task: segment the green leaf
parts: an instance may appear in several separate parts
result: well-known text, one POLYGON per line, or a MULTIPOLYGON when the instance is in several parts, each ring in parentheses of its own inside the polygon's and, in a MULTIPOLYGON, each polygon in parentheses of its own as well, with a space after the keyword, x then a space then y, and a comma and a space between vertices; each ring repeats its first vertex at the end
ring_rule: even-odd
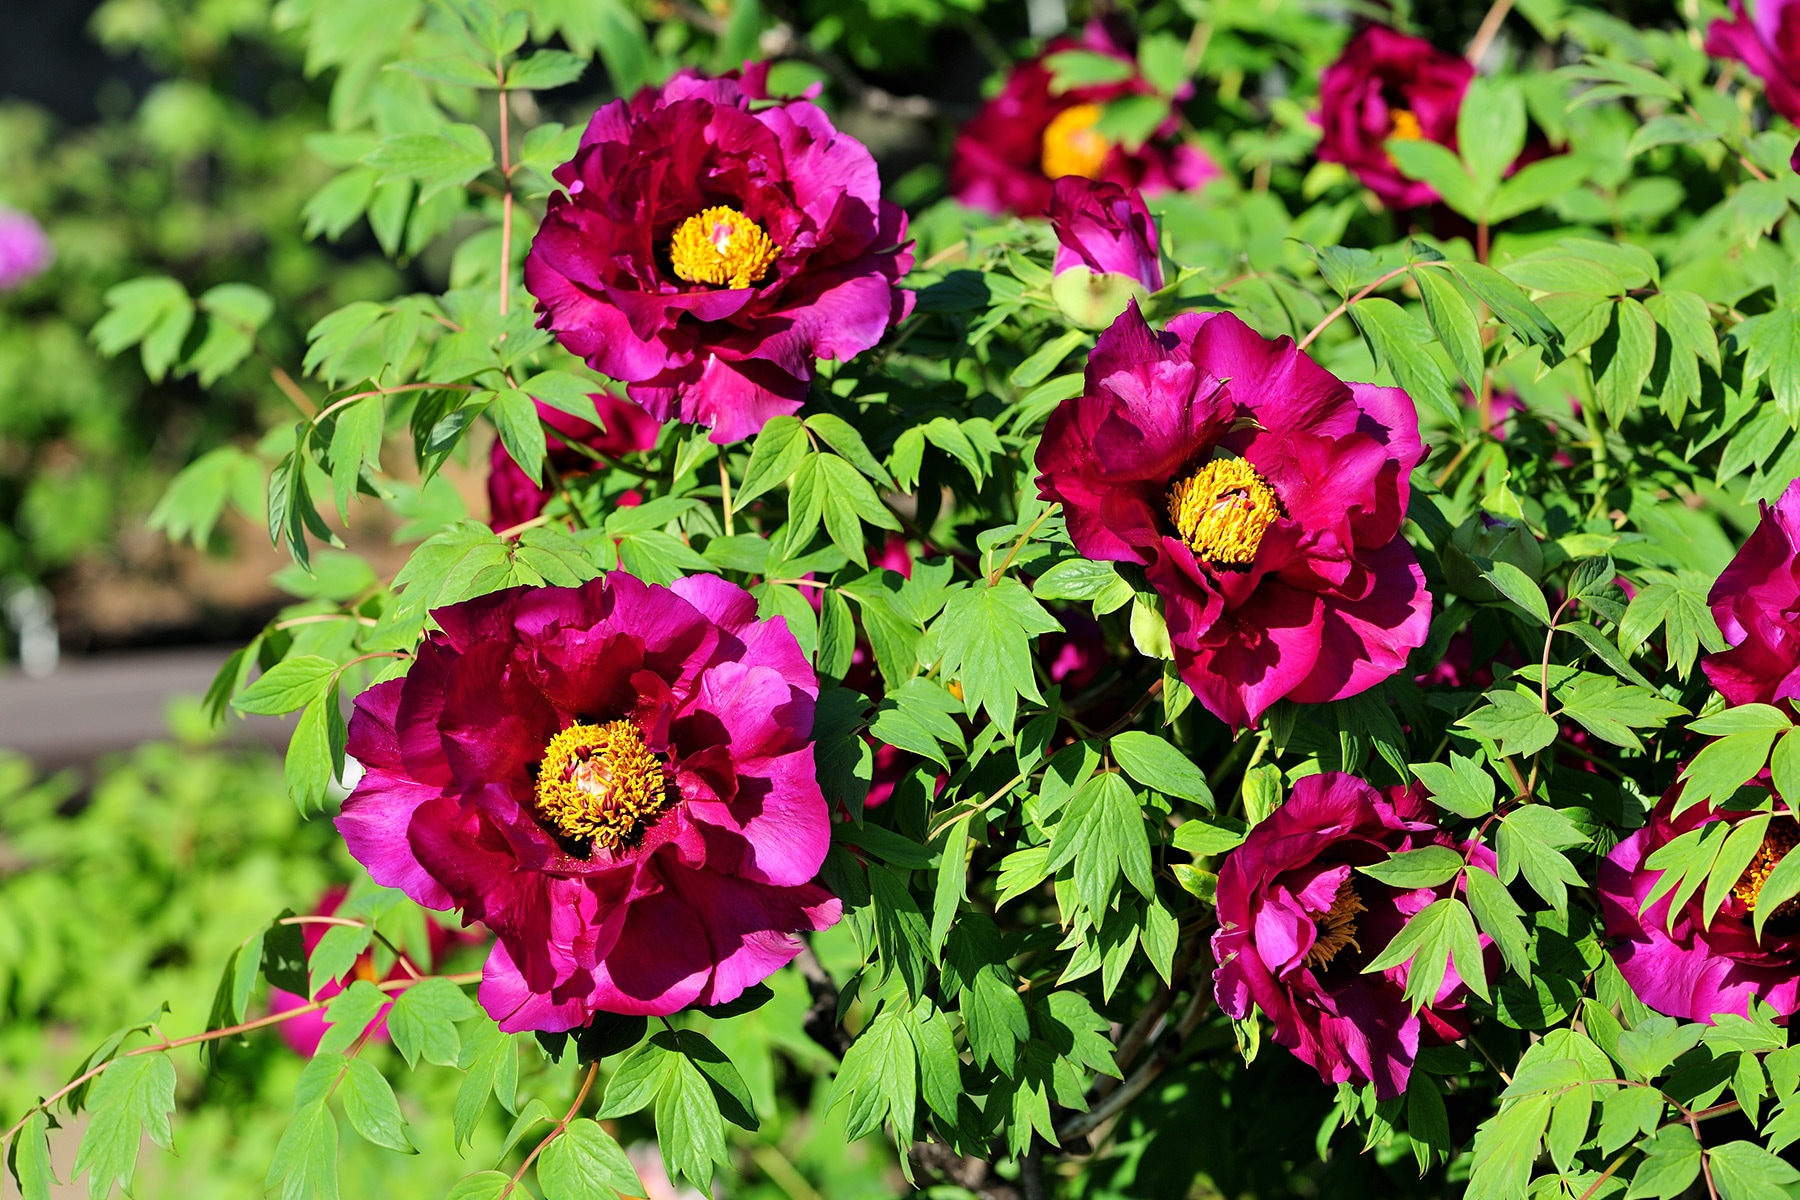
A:
POLYGON ((1643 746, 1632 730, 1646 728, 1661 728, 1668 720, 1686 711, 1647 687, 1620 685, 1611 678, 1585 674, 1556 688, 1556 696, 1562 701, 1564 715, 1574 718, 1596 736, 1615 745, 1642 752, 1643 746))
POLYGON ((420 183, 419 204, 424 203, 440 192, 453 187, 460 187, 494 166, 494 151, 488 137, 478 126, 450 122, 441 126, 439 133, 411 133, 388 136, 363 162, 382 171, 384 180, 415 179, 420 183))
POLYGON ((102 354, 109 358, 138 343, 144 370, 153 382, 160 382, 179 358, 181 349, 194 318, 194 306, 184 287, 171 277, 157 276, 128 281, 111 287, 103 296, 109 310, 95 325, 90 336, 102 354))
POLYGON ((1538 584, 1519 567, 1509 562, 1477 559, 1476 563, 1482 574, 1508 600, 1516 605, 1541 626, 1548 627, 1551 623, 1551 614, 1542 591, 1538 584))
POLYGON ((1410 273, 1420 291, 1428 323, 1454 365, 1472 391, 1479 394, 1482 388, 1485 371, 1480 331, 1475 315, 1459 290, 1439 270, 1416 268, 1410 273))
POLYGON ((1699 1143, 1687 1125, 1673 1124, 1660 1129, 1656 1136, 1640 1144, 1645 1156, 1636 1169, 1627 1196, 1629 1200, 1650 1197, 1668 1200, 1683 1194, 1699 1175, 1701 1167, 1701 1151, 1699 1143))
MULTIPOLYGON (((1387 368, 1398 383, 1416 403, 1429 406, 1450 421, 1459 420, 1459 408, 1450 401, 1445 380, 1426 348, 1431 340, 1430 331, 1415 317, 1391 301, 1371 296, 1356 303, 1349 309, 1378 363, 1387 368)), ((1411 145, 1432 143, 1403 143, 1411 145)))
POLYGON ((543 465, 547 452, 547 441, 534 400, 525 391, 509 388, 497 392, 487 411, 498 429, 501 441, 509 456, 535 485, 541 485, 543 478, 543 465))
POLYGON ((1491 268, 1479 263, 1459 261, 1452 263, 1452 268, 1470 291, 1523 340, 1544 350, 1546 361, 1553 364, 1561 361, 1562 332, 1518 285, 1491 268))
POLYGON ((1487 692, 1488 704, 1455 723, 1498 742, 1503 755, 1531 756, 1557 740, 1558 728, 1556 721, 1544 713, 1538 697, 1507 688, 1487 692))
POLYGON ((1033 594, 1042 600, 1068 599, 1085 601, 1094 599, 1120 578, 1113 563, 1079 558, 1072 558, 1058 562, 1038 576, 1032 587, 1033 594))
POLYGON ((722 1117, 711 1086, 695 1065, 684 1056, 671 1054, 668 1074, 655 1106, 655 1122, 659 1144, 666 1164, 674 1168, 704 1191, 709 1189, 714 1163, 728 1163, 722 1117))
POLYGON ((130 1195, 140 1144, 144 1136, 165 1150, 173 1150, 170 1116, 175 1106, 176 1071, 165 1053, 128 1055, 116 1061, 96 1080, 88 1099, 89 1117, 71 1173, 71 1180, 87 1172, 90 1196, 95 1200, 105 1200, 116 1185, 130 1195))
POLYGON ((51 1189, 59 1184, 51 1165, 47 1134, 49 1116, 43 1109, 36 1109, 25 1119, 11 1147, 9 1163, 22 1200, 51 1200, 51 1189))
POLYGON ((499 82, 491 68, 467 57, 450 56, 421 59, 411 59, 390 63, 383 69, 400 71, 432 81, 467 87, 484 88, 498 88, 499 82))
POLYGON ((455 1143, 459 1148, 468 1143, 485 1110, 490 1095, 496 1097, 509 1113, 517 1110, 518 1053, 514 1037, 500 1030, 494 1022, 483 1014, 473 1027, 462 1035, 463 1045, 458 1063, 467 1073, 457 1093, 452 1112, 455 1143))
POLYGON ((868 449, 862 435, 848 422, 830 413, 818 413, 806 418, 805 426, 839 454, 850 461, 858 470, 884 487, 892 489, 894 485, 893 478, 868 449))
POLYGON ((256 331, 267 321, 273 310, 273 300, 261 289, 242 283, 228 283, 213 287, 201 296, 198 306, 209 315, 206 337, 185 363, 185 371, 197 373, 202 387, 209 387, 244 361, 254 349, 256 331))
POLYGON ((854 1042, 844 1058, 827 1103, 826 1114, 844 1105, 845 1138, 853 1141, 879 1130, 884 1120, 891 1120, 900 1143, 907 1144, 912 1140, 918 1089, 916 1050, 907 1029, 910 1014, 896 1007, 885 1008, 854 1042))
POLYGON ((1044 63, 1052 73, 1050 89, 1053 95, 1060 95, 1074 89, 1102 85, 1123 83, 1132 79, 1138 69, 1131 60, 1089 50, 1065 50, 1046 56, 1044 63))
POLYGON ((1168 795, 1186 799, 1212 810, 1215 803, 1202 771, 1185 755, 1165 739, 1147 732, 1131 731, 1116 735, 1110 740, 1109 750, 1125 772, 1140 783, 1168 795))
MULTIPOLYGON (((376 1019, 387 1002, 385 995, 365 980, 356 980, 345 990, 332 998, 324 1016, 328 1026, 319 1043, 318 1052, 322 1054, 336 1054, 348 1050, 376 1019)), ((320 974, 315 967, 314 979, 321 983, 329 977, 320 974)), ((319 991, 315 985, 314 995, 319 991)))
POLYGON ((970 715, 983 708, 1004 731, 1013 729, 1019 697, 1042 704, 1033 666, 1031 638, 1063 628, 1015 578, 1006 577, 990 587, 983 581, 952 595, 932 628, 941 652, 941 675, 961 682, 965 711, 970 715))
POLYGON ((1245 840, 1248 831, 1244 823, 1228 817, 1215 820, 1193 819, 1182 822, 1175 830, 1171 840, 1172 845, 1197 857, 1204 857, 1222 854, 1238 846, 1245 840))
POLYGON ((1405 890, 1436 887, 1454 878, 1464 867, 1464 860, 1457 851, 1441 846, 1429 846, 1420 849, 1394 853, 1382 861, 1358 867, 1361 872, 1391 886, 1405 890))
POLYGON ((1711 737, 1715 737, 1751 731, 1783 731, 1794 727, 1788 717, 1779 709, 1767 704, 1752 703, 1734 706, 1711 716, 1696 719, 1688 724, 1689 731, 1711 737))
POLYGON ((349 1060, 340 1090, 346 1116, 357 1133, 370 1143, 404 1153, 417 1153, 405 1131, 405 1122, 392 1089, 385 1077, 369 1062, 359 1057, 349 1060))
POLYGON ((778 416, 766 423, 754 442, 745 476, 734 497, 734 503, 741 509, 751 500, 788 479, 806 456, 810 445, 805 425, 800 419, 790 416, 778 416))
POLYGON ((1566 913, 1567 898, 1565 885, 1582 886, 1581 877, 1560 850, 1587 844, 1590 840, 1560 811, 1543 804, 1526 804, 1512 811, 1501 822, 1497 839, 1499 878, 1509 884, 1522 873, 1530 884, 1560 916, 1566 913))
POLYGON ((1492 192, 1524 148, 1527 126, 1523 92, 1514 79, 1478 74, 1470 82, 1458 112, 1457 146, 1478 188, 1485 193, 1492 192))
POLYGON ((523 90, 547 90, 567 85, 578 80, 585 71, 588 64, 587 59, 565 51, 541 50, 527 58, 519 60, 506 69, 505 86, 510 89, 523 90))
POLYGON ((1706 746, 1689 763, 1679 777, 1683 786, 1674 810, 1675 816, 1697 804, 1719 801, 1728 798, 1760 772, 1768 761, 1773 743, 1778 731, 1772 728, 1749 728, 1719 738, 1706 746))
POLYGON ((1467 884, 1467 901, 1480 928, 1495 941, 1509 967, 1527 983, 1531 982, 1530 940, 1522 920, 1523 911, 1503 884, 1492 874, 1478 866, 1470 866, 1465 876, 1467 884))
POLYGON ((1723 1200, 1785 1200, 1792 1195, 1791 1187, 1800 1183, 1800 1172, 1787 1162, 1752 1142, 1740 1140, 1713 1147, 1707 1151, 1714 1181, 1723 1200))
POLYGON ((289 794, 301 814, 322 807, 330 784, 342 771, 346 729, 334 686, 307 705, 295 727, 285 758, 284 773, 289 794))
POLYGON ((1049 870, 1054 871, 1073 861, 1076 891, 1096 921, 1105 912, 1122 875, 1142 896, 1153 897, 1154 891, 1148 838, 1141 807, 1128 784, 1116 773, 1096 775, 1074 797, 1056 825, 1051 844, 1049 870))
POLYGON ((1034 388, 1048 377, 1074 349, 1083 344, 1090 336, 1085 330, 1069 330, 1060 337, 1047 342, 1021 362, 1010 374, 1009 381, 1014 387, 1025 389, 1034 388))
POLYGON ((1504 1103, 1498 1113, 1483 1123, 1476 1134, 1466 1200, 1510 1200, 1527 1194, 1527 1181, 1552 1109, 1553 1099, 1548 1095, 1533 1095, 1504 1103))
POLYGON ((537 1162, 537 1178, 547 1200, 585 1200, 596 1195, 596 1184, 627 1196, 639 1194, 644 1187, 630 1161, 616 1140, 593 1120, 583 1117, 574 1120, 544 1148, 537 1162))
POLYGON ((1496 791, 1494 779, 1474 760, 1452 752, 1450 764, 1428 763, 1410 764, 1410 769, 1426 787, 1434 804, 1465 818, 1480 818, 1492 810, 1496 791))
POLYGON ((338 670, 337 663, 316 655, 302 655, 283 659, 232 700, 232 707, 249 714, 281 714, 303 708, 324 694, 338 670))
POLYGON ((276 1147, 265 1182, 265 1190, 280 1184, 281 1200, 336 1200, 338 1194, 337 1152, 339 1131, 323 1094, 297 1109, 276 1147))
POLYGON ((1655 321, 1639 301, 1627 296, 1616 303, 1612 325, 1592 347, 1591 356, 1596 401, 1616 427, 1636 409, 1640 394, 1654 364, 1656 341, 1655 321))
POLYGON ((459 986, 442 977, 432 977, 419 981, 398 994, 388 1015, 387 1027, 394 1043, 410 1067, 416 1067, 419 1058, 445 1066, 456 1066, 461 1056, 461 1039, 455 1023, 475 1015, 475 1006, 459 986))
POLYGON ((603 1102, 597 1115, 598 1119, 605 1120, 638 1112, 652 1103, 672 1070, 674 1058, 664 1044, 653 1039, 642 1044, 621 1063, 608 1081, 603 1102))
POLYGON ((1429 183, 1447 205, 1471 220, 1482 220, 1488 196, 1470 175, 1461 160, 1449 148, 1428 139, 1392 139, 1386 142, 1384 148, 1392 160, 1407 177, 1429 183))
POLYGON ((676 1030, 673 1035, 674 1048, 704 1076, 713 1092, 721 1116, 749 1132, 755 1132, 760 1126, 752 1096, 739 1072, 728 1056, 703 1034, 693 1030, 676 1030))
POLYGON ((872 865, 868 873, 874 904, 875 933, 883 964, 883 976, 898 972, 914 999, 923 994, 926 981, 926 963, 929 958, 929 927, 918 905, 905 885, 887 868, 872 865))

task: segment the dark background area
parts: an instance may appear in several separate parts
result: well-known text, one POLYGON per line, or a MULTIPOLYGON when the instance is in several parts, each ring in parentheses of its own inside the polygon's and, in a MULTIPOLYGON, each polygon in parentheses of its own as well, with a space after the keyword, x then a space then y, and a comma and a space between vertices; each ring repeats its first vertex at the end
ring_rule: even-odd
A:
POLYGON ((70 124, 88 124, 104 115, 102 105, 116 113, 144 92, 155 75, 141 59, 113 57, 88 34, 88 23, 100 0, 8 0, 4 5, 4 35, 0 37, 0 97, 27 100, 45 107, 70 124))

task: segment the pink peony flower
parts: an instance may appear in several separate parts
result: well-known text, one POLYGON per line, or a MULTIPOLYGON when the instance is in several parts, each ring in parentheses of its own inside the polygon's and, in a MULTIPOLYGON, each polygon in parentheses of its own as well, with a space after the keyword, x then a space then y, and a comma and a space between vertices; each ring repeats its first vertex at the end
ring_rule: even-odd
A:
POLYGON ((1426 183, 1408 179, 1393 162, 1384 144, 1391 140, 1426 139, 1455 149, 1458 112, 1475 69, 1463 59, 1439 50, 1426 41, 1382 26, 1369 26, 1352 39, 1338 59, 1320 77, 1320 111, 1316 117, 1324 132, 1317 154, 1321 161, 1345 164, 1389 207, 1408 207, 1429 204, 1438 199, 1436 191, 1426 183))
POLYGON ((1040 495, 1062 503, 1075 548, 1091 559, 1139 563, 1162 600, 1178 672, 1209 710, 1232 726, 1248 727, 1278 698, 1316 704, 1355 695, 1399 671, 1428 632, 1431 602, 1417 558, 1399 533, 1409 497, 1409 474, 1424 454, 1413 404, 1402 390, 1340 381, 1283 338, 1270 342, 1229 313, 1183 314, 1156 334, 1133 304, 1101 337, 1087 364, 1085 394, 1064 402, 1049 418, 1038 451, 1040 495))
POLYGON ((761 103, 737 81, 685 75, 600 109, 590 121, 575 157, 554 172, 568 193, 553 195, 524 267, 525 284, 538 301, 539 322, 597 371, 628 383, 628 394, 660 421, 672 418, 711 427, 714 442, 727 443, 754 435, 769 418, 799 409, 819 358, 846 360, 871 347, 910 310, 912 294, 897 285, 911 265, 904 212, 882 199, 876 166, 865 146, 842 132, 811 102, 761 103))
POLYGON ((1077 176, 1066 176, 1055 181, 1048 213, 1060 243, 1053 266, 1056 274, 1081 265, 1094 272, 1120 274, 1135 280, 1152 293, 1163 288, 1163 274, 1156 228, 1140 192, 1108 182, 1096 182, 1077 176))
MULTIPOLYGON (((957 134, 950 172, 950 190, 962 203, 990 211, 1035 216, 1045 213, 1052 201, 1052 182, 1067 175, 1102 180, 1154 194, 1198 188, 1219 174, 1217 167, 1197 148, 1178 139, 1180 123, 1173 113, 1140 148, 1132 152, 1095 131, 1106 103, 1126 96, 1154 94, 1155 89, 1136 71, 1134 55, 1099 21, 1091 21, 1079 41, 1063 37, 1050 42, 1040 56, 1013 68, 1002 90, 957 134), (1122 82, 1074 88, 1061 94, 1052 94, 1053 73, 1045 59, 1071 49, 1096 52, 1133 65, 1133 74, 1122 82)), ((1191 94, 1191 87, 1184 87, 1178 101, 1191 94)))
POLYGON ((1709 28, 1704 48, 1711 55, 1739 60, 1763 81, 1770 107, 1790 120, 1800 122, 1800 4, 1793 0, 1757 0, 1754 16, 1747 14, 1742 0, 1731 0, 1732 21, 1715 20, 1709 28))
POLYGON ((737 586, 704 574, 661 587, 617 571, 577 588, 517 588, 442 608, 407 677, 374 686, 357 699, 347 748, 367 771, 336 820, 352 854, 381 882, 434 909, 458 909, 497 935, 478 996, 503 1029, 558 1031, 585 1025, 596 1012, 655 1015, 729 1001, 791 960, 801 948, 793 933, 830 927, 841 915, 838 900, 812 882, 830 844, 830 814, 817 782, 811 735, 817 678, 784 621, 757 619, 755 601, 737 586))
POLYGON ((1682 787, 1679 783, 1658 802, 1647 825, 1626 837, 1599 866, 1598 885, 1606 935, 1619 970, 1644 1004, 1665 1015, 1709 1023, 1720 1013, 1747 1016, 1750 999, 1755 996, 1784 1016, 1800 1008, 1800 904, 1790 899, 1769 916, 1760 945, 1753 924, 1758 894, 1774 866, 1800 842, 1800 827, 1789 817, 1774 818, 1755 857, 1730 890, 1710 926, 1704 925, 1703 892, 1695 892, 1676 915, 1672 930, 1668 919, 1672 895, 1661 896, 1646 912, 1643 904, 1663 873, 1646 861, 1674 838, 1715 819, 1736 823, 1754 814, 1709 812, 1707 805, 1693 805, 1678 817, 1671 814, 1682 787))
POLYGON ((0 206, 0 292, 16 289, 46 271, 54 259, 54 249, 40 225, 30 215, 0 206))
POLYGON ((1773 508, 1764 503, 1760 523, 1716 581, 1708 597, 1712 613, 1730 649, 1703 656, 1702 667, 1715 688, 1733 704, 1792 702, 1800 693, 1800 563, 1795 556, 1800 547, 1800 479, 1791 483, 1773 508))
POLYGON ((1397 852, 1441 844, 1464 852, 1477 867, 1494 871, 1494 854, 1475 842, 1462 846, 1433 823, 1420 793, 1396 787, 1384 795, 1360 779, 1334 771, 1299 779, 1288 802, 1251 830, 1247 840, 1226 858, 1219 872, 1217 891, 1218 928, 1213 937, 1216 1000, 1232 1019, 1246 1019, 1253 1002, 1275 1026, 1275 1039, 1317 1070, 1325 1083, 1374 1083, 1378 1099, 1389 1099, 1404 1092, 1419 1047, 1462 1037, 1457 1020, 1465 985, 1452 964, 1434 1001, 1415 1014, 1403 996, 1411 962, 1371 975, 1361 969, 1381 953, 1410 917, 1447 894, 1455 884, 1405 891, 1355 871, 1397 852))
MULTIPOLYGON (((561 433, 564 439, 548 438, 548 463, 562 479, 604 468, 602 464, 573 448, 573 444, 583 445, 615 457, 631 452, 653 449, 658 439, 661 424, 637 405, 606 392, 592 396, 604 428, 537 401, 539 417, 561 433)), ((533 482, 497 439, 491 450, 487 490, 490 506, 489 524, 496 530, 512 528, 539 515, 554 494, 548 474, 542 486, 533 482)), ((628 492, 620 500, 622 506, 637 503, 636 494, 628 492)))

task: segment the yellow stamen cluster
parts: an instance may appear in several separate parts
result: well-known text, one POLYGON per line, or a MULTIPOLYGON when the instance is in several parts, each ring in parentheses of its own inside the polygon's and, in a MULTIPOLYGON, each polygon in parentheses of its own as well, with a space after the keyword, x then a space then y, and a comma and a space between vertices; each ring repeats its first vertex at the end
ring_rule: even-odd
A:
POLYGON ((1390 109, 1390 140, 1423 140, 1424 134, 1421 123, 1411 110, 1403 108, 1390 109))
POLYGON ((556 735, 547 746, 539 767, 535 796, 537 815, 549 828, 566 839, 606 850, 630 843, 670 805, 673 796, 662 764, 648 749, 635 722, 620 719, 601 726, 573 724, 556 735))
POLYGON ((1267 527, 1282 514, 1281 503, 1266 481, 1244 459, 1224 458, 1210 461, 1191 474, 1175 481, 1169 488, 1168 510, 1171 521, 1198 559, 1217 565, 1243 567, 1253 563, 1267 527))
MULTIPOLYGON (((1778 818, 1770 822, 1762 844, 1732 889, 1732 894, 1742 902, 1753 913, 1762 889, 1777 864, 1800 843, 1800 826, 1790 819, 1778 818)), ((1770 916, 1790 917, 1800 913, 1800 897, 1782 903, 1770 916)))
POLYGON ((1094 104, 1078 104, 1059 112, 1044 129, 1041 147, 1041 169, 1051 179, 1072 176, 1098 179, 1111 150, 1111 142, 1094 129, 1102 115, 1101 107, 1094 104))
POLYGON ((687 282, 743 288, 760 283, 776 260, 782 247, 775 245, 760 225, 733 208, 717 205, 690 216, 677 227, 671 238, 671 262, 676 276, 687 282))
POLYGON ((1355 916, 1367 910, 1353 886, 1351 878, 1346 877, 1339 887, 1332 905, 1328 911, 1316 919, 1317 939, 1304 960, 1306 966, 1316 969, 1324 968, 1347 946, 1360 952, 1361 948, 1357 942, 1355 916))

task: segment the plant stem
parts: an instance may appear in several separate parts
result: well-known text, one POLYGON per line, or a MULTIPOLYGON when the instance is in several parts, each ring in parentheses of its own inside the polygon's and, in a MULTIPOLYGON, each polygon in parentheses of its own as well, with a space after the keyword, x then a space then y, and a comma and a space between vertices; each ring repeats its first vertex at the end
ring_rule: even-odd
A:
POLYGON ((511 1180, 501 1192, 496 1200, 503 1200, 518 1187, 523 1176, 532 1163, 548 1144, 561 1135, 576 1116, 596 1078, 600 1063, 596 1060, 590 1064, 574 1101, 563 1118, 529 1154, 511 1180))
POLYGON ((1320 333, 1348 311, 1353 304, 1366 298, 1379 288, 1411 270, 1413 266, 1434 266, 1440 264, 1430 263, 1418 263, 1396 268, 1377 279, 1337 306, 1297 343, 1297 349, 1304 350, 1315 340, 1320 333))
POLYGON ((1513 6, 1513 0, 1494 0, 1477 31, 1469 44, 1465 53, 1465 58, 1469 63, 1478 65, 1499 31, 1505 18, 1513 6))
POLYGON ((500 154, 501 175, 506 185, 501 197, 502 215, 499 286, 499 309, 502 316, 507 313, 509 306, 510 268, 514 201, 512 189, 512 167, 510 163, 508 93, 504 84, 504 65, 497 62, 496 73, 502 83, 498 94, 500 154))
POLYGON ((719 453, 718 465, 723 511, 723 527, 724 535, 729 537, 734 535, 733 505, 726 449, 722 446, 719 453))

